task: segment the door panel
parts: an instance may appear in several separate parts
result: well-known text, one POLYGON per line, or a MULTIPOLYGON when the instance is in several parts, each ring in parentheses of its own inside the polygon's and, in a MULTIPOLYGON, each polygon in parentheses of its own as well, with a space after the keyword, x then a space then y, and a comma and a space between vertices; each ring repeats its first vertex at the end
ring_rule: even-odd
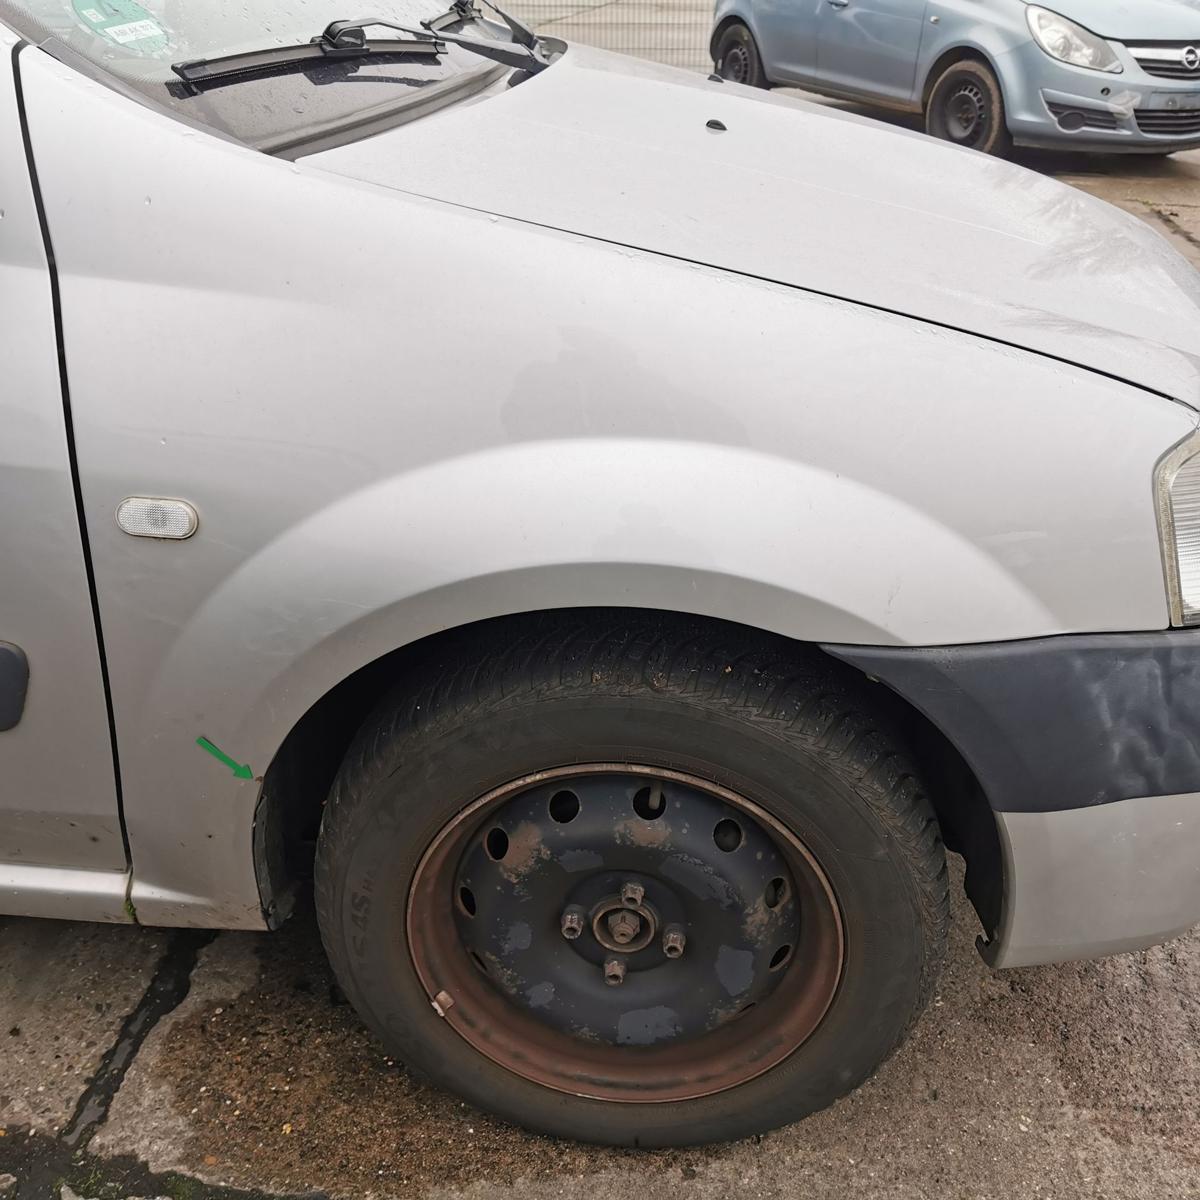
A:
POLYGON ((760 52, 768 77, 775 82, 813 82, 817 78, 818 24, 826 0, 762 0, 753 7, 760 52))
POLYGON ((823 0, 819 28, 818 71, 821 82, 840 90, 908 101, 912 98, 927 0, 823 0))
MULTIPOLYGON (((120 913, 87 911, 87 893, 121 894, 119 877, 105 881, 103 872, 125 872, 106 703, 70 464, 59 372, 50 277, 23 145, 15 90, 11 34, 0 28, 0 320, 0 580, 0 641, 19 647, 29 667, 24 703, 6 686, 10 709, 0 739, 0 912, 37 912, 43 907, 35 894, 53 874, 59 892, 77 894, 81 908, 60 915, 112 916, 120 913), (99 874, 83 881, 36 868, 61 868, 99 874)), ((6 677, 15 688, 14 653, 6 652, 6 677)))

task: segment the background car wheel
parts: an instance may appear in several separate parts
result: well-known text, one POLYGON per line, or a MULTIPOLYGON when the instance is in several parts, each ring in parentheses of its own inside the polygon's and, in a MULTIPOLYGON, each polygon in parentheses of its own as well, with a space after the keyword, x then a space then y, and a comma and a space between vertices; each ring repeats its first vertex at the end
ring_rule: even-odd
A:
POLYGON ((984 63, 968 60, 953 64, 940 75, 931 89, 925 112, 926 132, 933 136, 992 155, 1005 156, 1011 148, 1011 138, 1007 127, 1002 92, 994 73, 984 63))
POLYGON ((501 647, 467 642, 391 697, 362 731, 335 781, 319 841, 316 895, 323 939, 342 987, 391 1052, 471 1102, 538 1131, 590 1141, 643 1146, 680 1145, 741 1137, 792 1121, 826 1105, 865 1079, 898 1043, 928 997, 943 954, 948 902, 944 855, 934 815, 909 760, 844 669, 815 653, 810 659, 740 630, 620 614, 556 619, 501 647))
POLYGON ((716 73, 725 79, 755 87, 764 88, 768 86, 760 55, 750 30, 743 24, 735 23, 726 27, 719 37, 714 57, 716 73))

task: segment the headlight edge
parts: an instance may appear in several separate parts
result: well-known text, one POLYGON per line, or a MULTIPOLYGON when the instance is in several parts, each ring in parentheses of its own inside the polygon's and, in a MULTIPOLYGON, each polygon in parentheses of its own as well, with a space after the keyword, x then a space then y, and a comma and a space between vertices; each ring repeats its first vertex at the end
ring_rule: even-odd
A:
POLYGON ((1200 617, 1189 622, 1184 618, 1181 574, 1178 553, 1178 540, 1171 492, 1179 470, 1193 458, 1200 454, 1200 426, 1166 451, 1156 464, 1154 472, 1155 505, 1159 530, 1160 548, 1167 594, 1170 622, 1173 627, 1183 627, 1189 624, 1196 624, 1200 617))

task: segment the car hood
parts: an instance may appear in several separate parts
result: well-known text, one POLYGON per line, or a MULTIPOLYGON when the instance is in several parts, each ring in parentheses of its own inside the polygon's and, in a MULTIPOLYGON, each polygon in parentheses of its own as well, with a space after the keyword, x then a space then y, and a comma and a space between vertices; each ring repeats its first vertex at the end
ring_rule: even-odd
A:
POLYGON ((306 164, 386 187, 902 313, 1060 358, 1121 378, 1200 407, 1200 276, 1158 236, 1123 211, 1025 169, 846 113, 581 47, 573 47, 548 70, 491 98, 467 102, 371 138, 306 157, 306 164))
POLYGON ((1179 40, 1195 39, 1200 45, 1200 0, 1045 0, 1043 6, 1071 19, 1103 37, 1126 41, 1143 41, 1152 39, 1179 40))

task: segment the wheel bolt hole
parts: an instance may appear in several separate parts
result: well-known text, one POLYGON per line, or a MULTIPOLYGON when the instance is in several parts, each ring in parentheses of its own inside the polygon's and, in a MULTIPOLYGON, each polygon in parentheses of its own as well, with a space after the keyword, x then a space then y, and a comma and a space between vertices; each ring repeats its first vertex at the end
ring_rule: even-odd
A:
POLYGON ((769 882, 765 890, 764 899, 768 908, 775 909, 787 898, 788 889, 786 880, 781 877, 776 877, 769 882))
POLYGON ((662 785, 657 783, 651 786, 641 788, 636 793, 633 800, 633 807, 636 814, 643 819, 649 821, 661 817, 665 811, 666 804, 664 791, 662 785))
POLYGON ((717 847, 724 852, 734 852, 743 842, 743 831, 736 821, 727 818, 718 822, 713 831, 713 838, 717 847))
POLYGON ((471 889, 463 885, 459 890, 458 895, 460 906, 466 914, 473 917, 477 911, 477 905, 475 896, 471 889))
POLYGON ((485 843, 485 849, 490 858, 496 861, 501 861, 507 853, 509 846, 509 839, 504 830, 498 827, 493 827, 486 836, 485 843))
POLYGON ((791 955, 793 947, 789 944, 784 944, 777 949, 770 960, 769 965, 769 970, 776 970, 787 962, 791 955))
POLYGON ((580 810, 580 802, 577 796, 571 791, 564 790, 555 793, 549 802, 548 808, 549 814, 554 821, 565 824, 573 820, 578 814, 580 810))

